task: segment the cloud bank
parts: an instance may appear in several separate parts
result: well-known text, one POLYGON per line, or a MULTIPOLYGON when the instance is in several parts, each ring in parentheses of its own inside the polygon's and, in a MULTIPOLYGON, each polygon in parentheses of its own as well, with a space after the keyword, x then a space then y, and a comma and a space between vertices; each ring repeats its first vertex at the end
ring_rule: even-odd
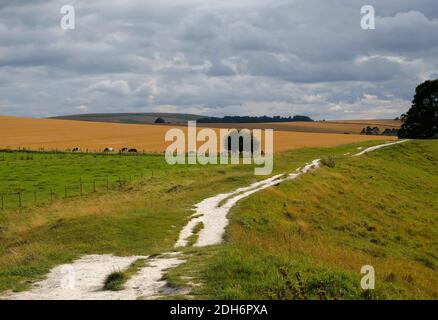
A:
POLYGON ((66 2, 55 0, 33 0, 15 1, 3 0, 0 7, 0 114, 36 116, 40 117, 87 112, 178 112, 220 116, 225 115, 284 115, 305 114, 317 119, 392 118, 408 110, 416 84, 438 76, 438 7, 436 0, 405 1, 401 0, 370 1, 344 0, 273 0, 269 1, 255 0, 125 0, 70 0, 76 11, 76 30, 63 30, 60 26, 60 9, 66 2), (363 31, 360 27, 360 8, 367 3, 376 8, 376 30, 363 31))

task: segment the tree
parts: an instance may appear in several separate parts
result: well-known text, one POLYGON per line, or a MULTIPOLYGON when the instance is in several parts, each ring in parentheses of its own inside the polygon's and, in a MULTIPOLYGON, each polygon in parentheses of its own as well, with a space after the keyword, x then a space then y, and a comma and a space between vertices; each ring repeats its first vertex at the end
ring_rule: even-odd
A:
POLYGON ((415 95, 410 109, 402 118, 403 123, 398 134, 399 138, 412 138, 423 139, 438 138, 438 79, 434 80, 429 80, 417 86, 415 95))
POLYGON ((241 153, 246 152, 252 154, 260 149, 260 141, 255 137, 247 130, 241 130, 239 131, 235 129, 228 133, 228 134, 225 138, 225 147, 227 151, 232 152, 236 152, 241 153), (233 140, 237 144, 233 146, 233 140))
POLYGON ((162 118, 160 117, 156 119, 154 123, 157 124, 161 124, 165 123, 165 120, 162 118))

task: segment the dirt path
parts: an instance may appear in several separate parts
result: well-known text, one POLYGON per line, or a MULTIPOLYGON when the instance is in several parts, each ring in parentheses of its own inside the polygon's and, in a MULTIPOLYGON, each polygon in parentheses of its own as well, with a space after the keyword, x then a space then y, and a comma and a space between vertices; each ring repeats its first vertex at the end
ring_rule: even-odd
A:
MULTIPOLYGON (((153 299, 164 293, 168 294, 173 292, 162 279, 163 274, 169 269, 174 268, 186 261, 183 252, 164 253, 157 257, 150 258, 141 256, 121 257, 110 255, 87 255, 67 265, 61 265, 51 270, 46 279, 35 284, 34 288, 28 291, 16 293, 9 293, 1 298, 5 299, 32 300, 79 300, 95 299, 116 300, 153 299), (147 259, 148 264, 126 282, 124 291, 103 291, 102 287, 107 276, 113 272, 127 269, 137 259, 147 259)), ((205 199, 196 205, 192 218, 181 231, 175 248, 187 247, 189 237, 193 235, 193 230, 199 223, 203 222, 203 227, 200 231, 194 246, 200 247, 222 243, 226 227, 229 222, 227 216, 232 207, 240 200, 260 191, 282 182, 295 179, 312 170, 316 170, 321 164, 320 159, 316 159, 290 174, 280 174, 228 193, 221 194, 205 199)), ((359 156, 378 149, 404 142, 404 140, 393 143, 388 143, 367 148, 352 156, 359 156)))
POLYGON ((400 141, 389 143, 384 144, 371 147, 367 148, 362 151, 358 153, 353 155, 354 156, 360 156, 373 151, 386 147, 398 144, 403 143, 409 140, 402 140, 400 141))
POLYGON ((220 194, 202 201, 195 206, 195 212, 192 220, 181 230, 179 239, 174 247, 183 247, 187 245, 188 239, 193 233, 193 229, 197 224, 202 222, 204 226, 199 233, 198 238, 194 246, 200 247, 217 244, 222 242, 226 227, 229 223, 227 216, 231 208, 240 200, 262 190, 287 180, 295 179, 301 175, 306 173, 310 170, 314 170, 318 168, 321 160, 317 159, 301 168, 297 169, 294 173, 288 175, 280 174, 253 184, 247 187, 240 188, 232 192, 228 193, 220 194))
MULTIPOLYGON (((134 262, 138 259, 146 259, 149 257, 141 256, 119 257, 111 255, 90 255, 84 256, 72 263, 58 266, 51 270, 46 279, 36 284, 35 288, 28 291, 16 293, 11 293, 3 297, 4 299, 19 300, 134 300, 142 297, 151 298, 159 294, 166 289, 166 283, 162 278, 164 271, 177 266, 185 262, 179 253, 169 253, 153 258, 147 260, 147 266, 143 268, 133 277, 128 280, 124 287, 126 289, 119 291, 105 291, 101 289, 107 276, 113 272, 126 269, 134 262)), ((169 293, 173 290, 168 289, 169 293)))

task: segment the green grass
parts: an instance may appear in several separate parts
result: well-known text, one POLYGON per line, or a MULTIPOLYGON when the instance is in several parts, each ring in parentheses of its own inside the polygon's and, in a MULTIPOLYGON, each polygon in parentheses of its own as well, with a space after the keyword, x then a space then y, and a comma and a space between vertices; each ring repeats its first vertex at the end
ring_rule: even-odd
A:
POLYGON ((114 155, 92 154, 48 153, 26 152, 0 152, 0 193, 4 194, 3 200, 5 208, 14 209, 19 206, 19 200, 16 193, 21 192, 22 206, 32 206, 36 204, 44 204, 53 199, 65 198, 67 186, 67 197, 80 196, 80 181, 82 181, 82 194, 88 194, 98 191, 106 191, 107 187, 113 188, 121 186, 119 181, 139 180, 143 177, 160 176, 162 173, 182 169, 177 167, 168 167, 160 155, 114 155))
MULTIPOLYGON (((0 153, 0 190, 7 187, 29 189, 50 185, 60 193, 65 183, 74 183, 80 177, 85 181, 110 175, 141 175, 145 176, 112 189, 90 194, 82 198, 56 198, 54 202, 36 206, 31 204, 19 210, 9 209, 0 213, 0 292, 8 289, 23 290, 36 280, 43 278, 54 266, 72 261, 85 254, 152 255, 172 250, 180 230, 193 212, 193 205, 205 198, 244 186, 266 177, 253 175, 253 166, 236 165, 222 166, 168 166, 162 156, 146 155, 130 156, 78 154, 23 153, 0 153)), ((336 158, 336 168, 325 167, 317 173, 307 175, 295 183, 283 183, 240 203, 232 213, 232 223, 227 233, 227 245, 203 249, 193 248, 191 262, 180 267, 191 268, 187 273, 204 286, 198 288, 194 296, 220 298, 258 298, 262 297, 293 298, 292 293, 283 288, 289 288, 287 278, 297 282, 297 269, 306 286, 311 278, 307 270, 316 270, 319 280, 309 288, 321 286, 320 282, 329 284, 327 297, 337 290, 338 282, 354 279, 354 286, 350 283, 348 288, 355 288, 358 271, 355 264, 353 271, 346 267, 317 260, 303 249, 289 248, 291 235, 298 238, 310 231, 331 230, 322 219, 313 221, 313 212, 319 210, 312 197, 322 197, 332 181, 344 189, 368 175, 371 169, 384 172, 380 166, 388 163, 347 160, 339 160, 344 153, 357 151, 357 147, 377 144, 382 142, 368 142, 331 148, 307 148, 276 154, 273 174, 293 171, 305 163, 318 157, 331 155, 336 158), (365 168, 360 178, 349 174, 359 167, 373 164, 374 168, 365 168), (290 212, 285 212, 279 198, 292 208, 290 212), (306 219, 297 217, 301 209, 309 215, 306 219)), ((313 246, 327 239, 336 243, 342 239, 350 240, 347 233, 339 231, 319 235, 312 233, 309 242, 313 246)), ((415 251, 415 264, 435 266, 437 262, 428 255, 422 253, 423 249, 415 251)), ((418 153, 417 159, 434 174, 434 168, 427 167, 429 160, 421 158, 421 154, 432 154, 426 144, 423 150, 411 150, 418 153)), ((178 276, 179 268, 165 275, 174 285, 185 282, 178 276)), ((327 207, 327 212, 336 216, 340 200, 333 197, 329 202, 333 207, 327 207)), ((406 181, 413 183, 410 170, 415 170, 416 161, 412 161, 407 168, 409 175, 406 181)), ((429 242, 417 239, 417 245, 430 246, 429 253, 436 249, 429 242)), ((307 298, 320 297, 320 289, 312 289, 307 298)), ((367 193, 372 191, 363 188, 361 203, 367 203, 367 193)), ((372 243, 369 253, 379 254, 378 244, 372 243)), ((351 290, 344 297, 355 297, 362 292, 351 290)), ((428 217, 430 224, 423 227, 427 230, 434 227, 435 220, 428 217)), ((330 216, 329 226, 340 222, 330 216)), ((429 191, 434 192, 437 186, 429 182, 429 191)), ((423 171, 419 169, 420 183, 428 181, 422 178, 423 171)), ((393 232, 397 235, 405 242, 405 235, 393 232)), ((418 232, 417 227, 411 226, 412 232, 418 232)), ((308 241, 296 242, 304 246, 308 241)), ((404 150, 397 145, 393 150, 404 150)), ((359 253, 363 248, 357 243, 359 253)), ((396 274, 395 279, 404 276, 396 274)), ((405 181, 401 175, 398 180, 405 181)), ((353 205, 354 210, 361 209, 353 205)))
MULTIPOLYGON (((192 295, 200 298, 235 299, 438 299, 438 197, 438 141, 410 141, 406 143, 382 149, 357 158, 342 156, 344 147, 321 151, 320 156, 329 154, 336 157, 336 166, 323 166, 317 171, 258 193, 238 203, 231 211, 231 224, 227 230, 225 244, 199 250, 192 254, 188 263, 170 271, 166 277, 173 286, 190 286, 180 279, 185 275, 204 285, 192 287, 192 295), (360 267, 367 264, 374 266, 376 273, 376 290, 365 291, 360 288, 360 267)), ((301 156, 292 151, 283 155, 293 161, 301 156)))
POLYGON ((53 203, 35 206, 31 204, 18 210, 10 209, 0 212, 0 291, 9 289, 22 290, 29 287, 32 282, 45 276, 53 266, 72 261, 85 254, 148 255, 172 250, 180 229, 184 226, 192 212, 191 208, 197 202, 218 192, 224 192, 249 183, 254 179, 253 168, 249 166, 219 166, 210 166, 208 171, 202 166, 168 166, 163 157, 144 155, 123 157, 79 154, 62 154, 22 153, 26 156, 33 156, 33 160, 20 159, 21 153, 5 153, 0 170, 1 184, 14 185, 29 189, 52 182, 55 188, 74 181, 79 177, 86 179, 117 173, 123 175, 145 172, 145 177, 109 190, 90 194, 82 198, 55 199, 53 203), (151 171, 155 172, 152 178, 151 171))
POLYGON ((126 270, 122 271, 116 271, 112 273, 106 278, 104 283, 103 290, 118 291, 123 290, 125 283, 134 275, 141 269, 146 266, 146 259, 138 259, 129 266, 126 270))
POLYGON ((331 156, 324 156, 326 157, 322 157, 321 160, 322 165, 323 165, 330 168, 334 168, 336 165, 336 161, 335 157, 331 156))
POLYGON ((187 246, 193 246, 196 242, 198 238, 199 235, 198 234, 204 227, 204 223, 202 222, 200 222, 193 228, 192 233, 193 233, 188 239, 187 246))

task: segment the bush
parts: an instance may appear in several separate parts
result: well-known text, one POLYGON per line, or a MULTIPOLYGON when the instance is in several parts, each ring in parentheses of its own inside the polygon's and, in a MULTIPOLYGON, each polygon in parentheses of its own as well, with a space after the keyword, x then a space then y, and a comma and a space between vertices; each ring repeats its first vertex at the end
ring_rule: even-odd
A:
POLYGON ((326 156, 328 157, 323 157, 321 160, 322 165, 327 166, 325 167, 334 168, 336 165, 336 161, 334 157, 332 156, 326 156))

